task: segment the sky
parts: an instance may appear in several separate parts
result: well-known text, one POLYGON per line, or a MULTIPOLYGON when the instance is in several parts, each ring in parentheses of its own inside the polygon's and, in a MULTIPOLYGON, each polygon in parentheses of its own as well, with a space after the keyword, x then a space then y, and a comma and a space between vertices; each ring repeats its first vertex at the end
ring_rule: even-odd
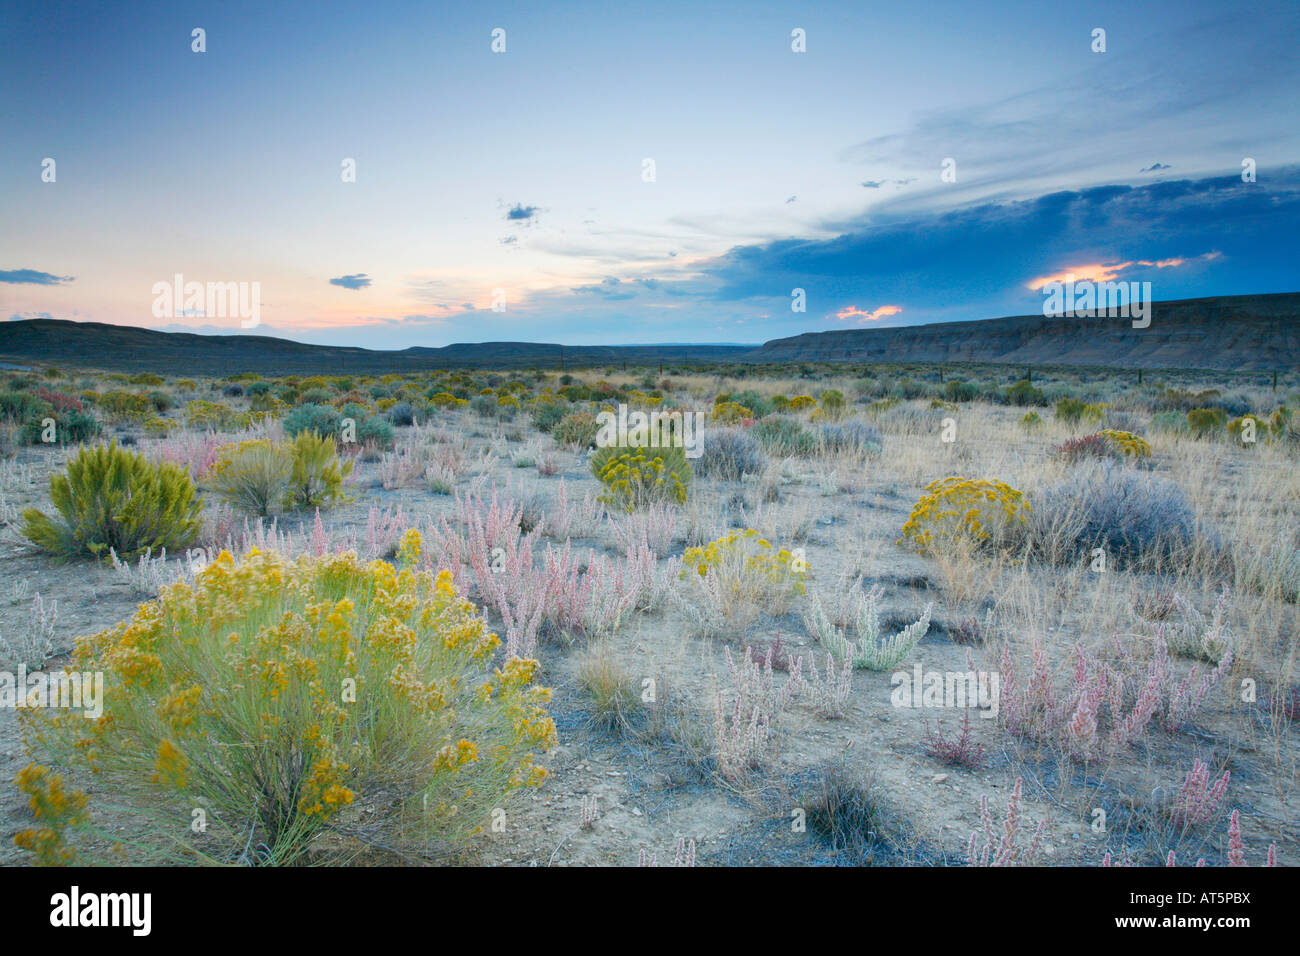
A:
POLYGON ((591 344, 760 342, 797 333, 1041 313, 1044 279, 1067 275, 1150 282, 1154 300, 1300 290, 1300 3, 847 2, 469 3, 32 2, 8 0, 0 28, 0 319, 54 318, 386 348, 504 340, 591 344), (183 283, 236 284, 257 311, 167 299, 178 275, 183 283))

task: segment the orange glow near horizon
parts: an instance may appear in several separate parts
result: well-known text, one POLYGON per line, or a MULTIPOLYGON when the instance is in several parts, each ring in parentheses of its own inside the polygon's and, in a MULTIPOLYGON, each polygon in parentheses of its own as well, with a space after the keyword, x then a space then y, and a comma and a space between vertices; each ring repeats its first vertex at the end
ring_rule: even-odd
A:
MULTIPOLYGON (((1052 283, 1083 282, 1114 282, 1120 273, 1134 267, 1172 268, 1180 266, 1189 261, 1183 256, 1159 260, 1131 260, 1114 264, 1093 263, 1071 267, 1057 273, 1031 280, 1026 286, 1033 291, 1039 291, 1045 286, 1052 283)), ((1216 258, 1216 252, 1199 258, 1216 258)))
POLYGON ((836 317, 842 321, 858 316, 858 325, 873 321, 877 321, 885 317, 901 313, 902 307, 895 305, 884 305, 872 311, 861 310, 854 306, 849 306, 836 313, 836 317))

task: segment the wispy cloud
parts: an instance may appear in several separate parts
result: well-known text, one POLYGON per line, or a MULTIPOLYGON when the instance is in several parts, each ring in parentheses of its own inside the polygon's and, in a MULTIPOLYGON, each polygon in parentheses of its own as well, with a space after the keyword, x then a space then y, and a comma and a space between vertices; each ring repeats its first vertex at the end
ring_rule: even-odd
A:
POLYGON ((330 279, 328 283, 348 289, 355 290, 366 288, 372 284, 372 281, 365 273, 360 274, 346 275, 330 279))
POLYGON ((855 306, 849 306, 836 313, 836 317, 841 321, 845 321, 851 318, 857 318, 859 324, 863 324, 876 321, 902 312, 902 307, 895 305, 885 305, 869 311, 859 309, 855 306))
POLYGON ((0 270, 0 282, 14 284, 61 285, 73 282, 73 277, 67 276, 60 276, 32 269, 18 269, 16 270, 0 270))

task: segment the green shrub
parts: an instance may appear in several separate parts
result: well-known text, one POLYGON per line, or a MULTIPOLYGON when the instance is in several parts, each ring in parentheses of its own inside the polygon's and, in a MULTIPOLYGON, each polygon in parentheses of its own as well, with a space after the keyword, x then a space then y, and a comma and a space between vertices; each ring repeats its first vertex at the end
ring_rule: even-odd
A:
POLYGON ((532 423, 535 428, 544 433, 552 432, 555 427, 565 416, 565 410, 559 405, 553 402, 541 402, 534 407, 532 415, 532 423))
POLYGON ((369 418, 359 423, 356 433, 357 442, 362 445, 371 444, 380 449, 387 451, 393 447, 395 439, 394 427, 386 420, 379 418, 369 418))
POLYGON ((0 394, 0 419, 5 419, 17 422, 25 421, 48 414, 51 406, 30 392, 20 391, 13 391, 0 394))
POLYGON ((564 415, 555 425, 552 430, 552 436, 559 445, 583 448, 594 447, 600 427, 595 416, 588 412, 575 412, 564 415))
POLYGON ((264 439, 228 445, 221 453, 204 478, 204 485, 237 510, 259 516, 266 516, 283 503, 287 494, 292 461, 285 444, 276 445, 264 439))
POLYGON ((1043 391, 1035 387, 1027 380, 1022 380, 1017 382, 1005 391, 1005 401, 1009 404, 1019 406, 1026 406, 1031 405, 1042 406, 1046 404, 1043 391))
POLYGON ((952 379, 945 383, 944 390, 944 396, 948 401, 964 403, 974 401, 979 393, 979 388, 975 385, 967 383, 959 379, 952 379))
POLYGON ((343 479, 351 473, 354 464, 350 461, 342 462, 337 458, 335 440, 331 437, 323 437, 310 430, 298 434, 291 446, 292 457, 286 504, 287 508, 327 507, 345 500, 342 488, 343 479))
POLYGON ((83 557, 106 558, 111 548, 123 560, 130 560, 145 552, 178 551, 192 544, 200 530, 200 502, 187 472, 171 464, 155 465, 141 456, 112 445, 83 448, 68 461, 66 474, 50 476, 50 495, 60 517, 54 520, 35 508, 24 510, 24 536, 60 559, 83 557))
POLYGON ((1198 408, 1187 412, 1187 425, 1195 437, 1206 437, 1224 428, 1227 422, 1227 415, 1225 411, 1219 408, 1198 408))
POLYGON ((304 404, 323 405, 330 403, 337 397, 337 393, 333 389, 322 387, 304 389, 300 396, 300 402, 304 404))
POLYGON ((291 437, 295 437, 304 432, 310 432, 322 437, 338 435, 342 417, 337 410, 329 406, 307 403, 293 408, 282 422, 287 434, 291 437))
POLYGON ((1087 408, 1086 403, 1071 397, 1061 398, 1055 405, 1055 414, 1056 419, 1068 424, 1075 424, 1081 421, 1087 408))
POLYGON ((790 418, 774 416, 763 420, 749 429, 749 433, 760 442, 769 454, 779 457, 799 456, 804 457, 812 455, 817 449, 817 438, 799 422, 790 418))
POLYGON ((837 421, 844 416, 846 408, 846 401, 843 393, 833 388, 823 391, 819 399, 819 410, 823 419, 830 421, 837 421))
POLYGON ((146 396, 119 390, 114 390, 101 394, 98 399, 98 405, 117 420, 131 420, 142 421, 152 416, 153 412, 152 406, 146 396))
POLYGON ((132 838, 112 847, 87 795, 67 788, 48 765, 34 763, 20 774, 19 788, 34 806, 75 810, 48 815, 17 839, 42 862, 71 862, 76 854, 106 855, 109 862, 237 865, 354 862, 360 847, 383 847, 382 853, 450 860, 516 791, 544 782, 534 756, 555 744, 555 727, 544 708, 550 692, 534 684, 537 661, 513 659, 492 667, 499 641, 444 571, 439 577, 414 569, 421 548, 418 533, 406 532, 399 570, 384 562, 362 563, 353 553, 289 560, 273 552, 255 552, 237 563, 225 552, 192 583, 171 587, 130 620, 78 642, 73 653, 76 669, 104 673, 112 695, 112 719, 90 720, 79 711, 28 710, 23 714, 42 760, 92 777, 112 810, 111 823, 132 838), (195 807, 204 807, 206 827, 190 827, 195 807))
POLYGON ((24 424, 22 431, 22 440, 27 444, 43 444, 47 435, 46 418, 52 419, 54 423, 53 433, 55 443, 62 445, 79 443, 89 440, 100 433, 101 427, 98 421, 87 413, 72 410, 64 412, 52 413, 47 416, 31 419, 24 424))
POLYGON ((601 501, 611 506, 629 512, 657 503, 685 503, 692 475, 691 467, 682 447, 674 446, 634 448, 611 446, 597 449, 591 456, 591 471, 606 489, 601 501))

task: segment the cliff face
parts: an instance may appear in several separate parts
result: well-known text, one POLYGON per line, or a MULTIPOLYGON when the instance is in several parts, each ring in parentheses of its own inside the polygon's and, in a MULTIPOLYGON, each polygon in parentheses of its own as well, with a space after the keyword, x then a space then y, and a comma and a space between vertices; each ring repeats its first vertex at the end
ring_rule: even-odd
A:
POLYGON ((1077 318, 1047 319, 1040 315, 895 328, 820 332, 770 341, 746 356, 749 361, 958 362, 1076 365, 1140 368, 1199 368, 1233 370, 1287 369, 1300 367, 1300 293, 1205 298, 1152 303, 1148 328, 1134 329, 1129 318, 1077 318))

